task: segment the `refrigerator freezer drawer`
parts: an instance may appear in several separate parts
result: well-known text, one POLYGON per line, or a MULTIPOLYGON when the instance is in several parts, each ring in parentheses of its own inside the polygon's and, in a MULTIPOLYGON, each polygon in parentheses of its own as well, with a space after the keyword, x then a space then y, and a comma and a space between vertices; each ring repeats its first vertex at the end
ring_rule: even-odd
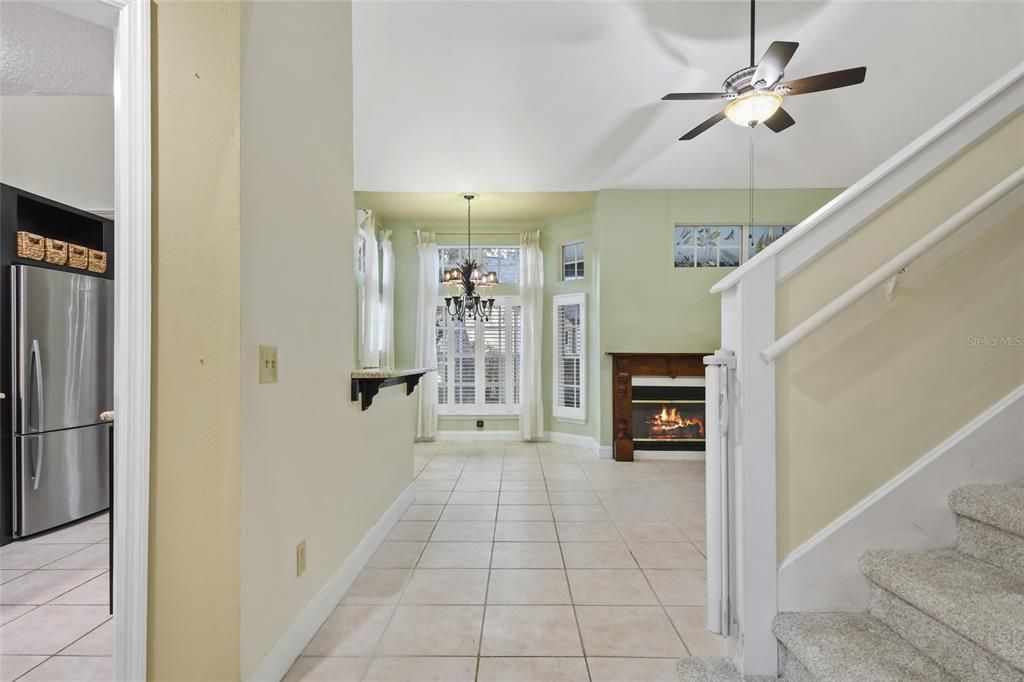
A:
POLYGON ((109 507, 109 451, 111 428, 108 424, 33 435, 14 437, 16 506, 15 511, 15 536, 22 537, 46 530, 103 510, 109 507))

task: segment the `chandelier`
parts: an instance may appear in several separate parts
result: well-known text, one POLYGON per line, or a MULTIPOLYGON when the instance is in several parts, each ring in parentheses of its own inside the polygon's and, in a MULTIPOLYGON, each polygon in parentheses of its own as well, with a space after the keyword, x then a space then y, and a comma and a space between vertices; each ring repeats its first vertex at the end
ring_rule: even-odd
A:
POLYGON ((444 272, 441 277, 441 283, 448 286, 450 295, 445 297, 445 308, 452 319, 463 323, 466 319, 488 321, 495 302, 493 297, 482 298, 478 291, 485 290, 499 283, 497 273, 485 271, 473 257, 471 243, 471 201, 479 196, 470 192, 462 195, 467 203, 467 247, 465 260, 444 272))

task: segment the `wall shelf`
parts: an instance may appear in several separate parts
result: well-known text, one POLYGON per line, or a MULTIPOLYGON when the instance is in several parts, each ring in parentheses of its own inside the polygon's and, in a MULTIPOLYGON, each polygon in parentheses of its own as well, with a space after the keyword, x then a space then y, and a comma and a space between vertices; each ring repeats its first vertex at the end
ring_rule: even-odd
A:
POLYGON ((353 402, 361 399, 361 408, 364 412, 369 408, 380 389, 384 387, 404 384, 406 388, 406 395, 410 395, 419 383, 421 377, 428 372, 436 370, 419 368, 417 369, 395 370, 367 369, 354 371, 351 376, 351 398, 353 402))

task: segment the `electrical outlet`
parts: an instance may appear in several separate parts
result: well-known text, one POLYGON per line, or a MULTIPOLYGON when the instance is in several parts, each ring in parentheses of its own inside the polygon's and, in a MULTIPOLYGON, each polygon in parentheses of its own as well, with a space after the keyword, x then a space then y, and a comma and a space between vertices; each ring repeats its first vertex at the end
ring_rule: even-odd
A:
POLYGON ((259 384, 277 383, 277 346, 263 346, 262 344, 259 348, 259 384))
POLYGON ((484 426, 484 421, 482 420, 477 420, 476 423, 476 427, 479 428, 483 428, 484 426))
POLYGON ((302 540, 296 547, 296 575, 301 576, 306 569, 307 564, 306 545, 306 541, 302 540))

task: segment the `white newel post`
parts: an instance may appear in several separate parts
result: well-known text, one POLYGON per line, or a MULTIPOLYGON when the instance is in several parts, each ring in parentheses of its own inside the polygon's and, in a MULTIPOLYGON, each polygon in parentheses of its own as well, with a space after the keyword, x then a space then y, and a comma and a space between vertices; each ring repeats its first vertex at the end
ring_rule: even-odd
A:
POLYGON ((735 369, 725 391, 730 396, 725 450, 729 457, 724 461, 733 487, 726 522, 730 542, 723 552, 731 566, 726 573, 732 627, 725 630, 730 636, 730 652, 740 672, 746 675, 775 675, 777 671, 777 643, 771 629, 777 610, 775 416, 774 365, 763 362, 758 353, 774 341, 775 313, 776 263, 774 255, 765 253, 758 257, 759 263, 731 288, 722 292, 722 348, 734 351, 735 369))

